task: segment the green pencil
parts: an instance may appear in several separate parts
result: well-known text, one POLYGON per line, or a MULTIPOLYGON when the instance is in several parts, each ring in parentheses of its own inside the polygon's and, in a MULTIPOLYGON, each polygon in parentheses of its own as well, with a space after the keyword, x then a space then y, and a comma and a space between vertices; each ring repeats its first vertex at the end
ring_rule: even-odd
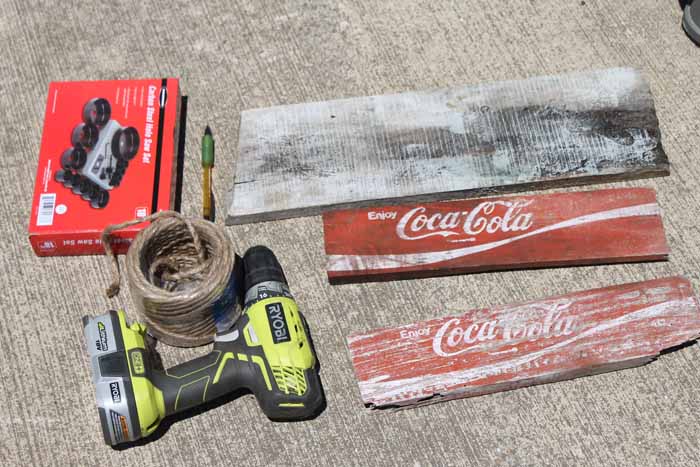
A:
POLYGON ((212 181, 212 171, 214 164, 214 142, 211 130, 209 126, 207 126, 202 140, 202 159, 203 177, 202 181, 203 201, 203 215, 204 219, 212 221, 212 211, 211 207, 212 195, 211 191, 212 181))

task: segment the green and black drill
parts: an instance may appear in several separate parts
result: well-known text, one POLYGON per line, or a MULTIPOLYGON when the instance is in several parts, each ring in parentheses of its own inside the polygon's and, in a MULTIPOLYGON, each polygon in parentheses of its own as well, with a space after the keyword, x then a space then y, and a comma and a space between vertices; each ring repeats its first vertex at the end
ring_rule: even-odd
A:
POLYGON ((227 332, 217 334, 211 353, 169 369, 160 371, 154 368, 144 340, 146 327, 138 322, 128 326, 123 312, 112 311, 93 318, 83 317, 84 328, 96 391, 97 405, 105 442, 110 445, 134 441, 152 434, 163 418, 242 389, 252 391, 266 416, 273 420, 286 421, 302 420, 315 416, 323 409, 325 402, 315 354, 308 336, 308 328, 290 292, 282 269, 274 254, 268 248, 259 246, 248 249, 243 259, 245 296, 243 315, 227 332))

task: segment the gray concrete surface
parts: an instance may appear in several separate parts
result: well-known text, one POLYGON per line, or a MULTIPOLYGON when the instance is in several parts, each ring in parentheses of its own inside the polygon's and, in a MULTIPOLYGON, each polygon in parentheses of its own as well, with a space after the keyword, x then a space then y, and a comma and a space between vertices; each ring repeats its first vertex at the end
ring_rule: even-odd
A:
MULTIPOLYGON (((39 2, 3 0, 0 4, 0 137, 3 164, 0 203, 2 214, 0 354, 0 464, 5 465, 478 465, 695 465, 698 459, 700 346, 695 345, 664 356, 651 366, 396 413, 369 413, 361 405, 343 338, 351 332, 434 317, 471 308, 668 275, 685 274, 700 288, 698 221, 700 134, 700 52, 680 30, 681 10, 676 0, 519 0, 500 2, 482 0, 403 2, 398 0, 219 2, 39 2), (119 306, 131 309, 128 293, 110 302, 101 293, 110 276, 104 257, 35 258, 25 236, 49 81, 177 75, 190 99, 184 213, 199 213, 198 141, 205 125, 210 123, 217 138, 216 196, 222 201, 235 168, 239 114, 245 108, 483 82, 611 66, 638 66, 650 82, 672 171, 671 177, 624 184, 657 188, 672 252, 670 262, 498 273, 380 284, 329 286, 325 278, 321 218, 316 217, 226 228, 238 251, 259 242, 274 248, 286 268, 291 285, 310 322, 320 360, 329 408, 313 422, 275 425, 264 418, 251 395, 171 425, 158 440, 120 452, 102 444, 79 318, 119 306)), ((185 350, 162 347, 167 366, 204 353, 205 349, 185 350)))

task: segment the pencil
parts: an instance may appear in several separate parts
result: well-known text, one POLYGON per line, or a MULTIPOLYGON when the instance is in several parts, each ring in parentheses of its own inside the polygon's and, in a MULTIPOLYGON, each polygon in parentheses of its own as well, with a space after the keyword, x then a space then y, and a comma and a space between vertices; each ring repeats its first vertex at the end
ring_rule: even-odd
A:
POLYGON ((211 191, 212 183, 212 171, 214 164, 214 141, 210 127, 207 124, 202 141, 202 164, 203 174, 202 185, 203 201, 202 206, 204 219, 212 221, 212 216, 211 201, 212 195, 211 191))

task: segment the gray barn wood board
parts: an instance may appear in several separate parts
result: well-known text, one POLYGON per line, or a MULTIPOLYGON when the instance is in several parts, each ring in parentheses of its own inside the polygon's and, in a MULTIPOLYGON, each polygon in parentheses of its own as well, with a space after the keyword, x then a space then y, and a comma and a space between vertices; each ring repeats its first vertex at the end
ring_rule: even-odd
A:
POLYGON ((228 225, 317 214, 327 209, 449 199, 510 191, 663 175, 668 175, 669 165, 662 146, 651 90, 639 72, 633 69, 618 68, 446 89, 356 98, 248 110, 241 113, 239 157, 226 221, 228 225))

